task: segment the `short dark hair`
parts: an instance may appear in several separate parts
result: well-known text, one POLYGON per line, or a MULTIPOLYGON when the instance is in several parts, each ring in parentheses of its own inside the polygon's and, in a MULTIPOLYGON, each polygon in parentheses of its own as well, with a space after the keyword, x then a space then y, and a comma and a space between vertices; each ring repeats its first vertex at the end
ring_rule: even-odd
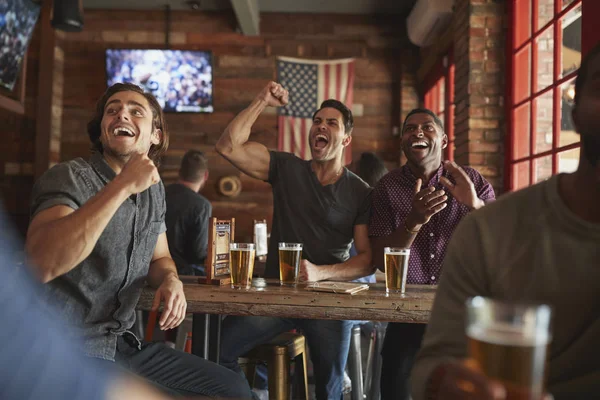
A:
POLYGON ((319 109, 315 111, 312 118, 313 120, 318 112, 325 108, 333 108, 337 110, 342 114, 344 127, 346 134, 351 134, 354 125, 352 112, 348 107, 341 102, 337 100, 333 99, 329 99, 322 102, 319 109))
POLYGON ((576 107, 579 104, 581 92, 586 82, 588 76, 589 70, 589 65, 594 58, 600 54, 600 42, 598 42, 583 58, 578 71, 575 83, 575 91, 574 102, 576 107))
POLYGON ((159 144, 156 145, 152 144, 149 151, 148 157, 158 166, 162 155, 166 152, 169 142, 169 135, 161 106, 153 95, 146 92, 137 85, 129 83, 116 83, 107 89, 97 103, 94 116, 87 126, 88 135, 92 144, 92 151, 97 151, 103 154, 103 147, 100 139, 101 135, 101 123, 104 113, 104 108, 108 100, 116 93, 126 91, 132 91, 143 95, 147 100, 152 111, 154 128, 162 131, 159 144))
POLYGON ((443 123, 437 115, 432 111, 428 109, 424 108, 417 108, 410 111, 405 118, 403 124, 402 131, 403 133, 405 128, 408 118, 409 120, 409 117, 415 114, 422 114, 422 113, 430 115, 434 120, 435 124, 438 125, 441 130, 444 131, 444 127, 443 123))
POLYGON ((189 182, 197 182, 201 181, 205 173, 208 169, 208 162, 206 157, 203 152, 195 150, 188 150, 182 158, 181 165, 179 172, 179 177, 183 180, 189 182))
POLYGON ((381 178, 388 173, 388 171, 382 159, 372 152, 363 152, 357 163, 356 172, 359 177, 372 187, 374 187, 381 178))

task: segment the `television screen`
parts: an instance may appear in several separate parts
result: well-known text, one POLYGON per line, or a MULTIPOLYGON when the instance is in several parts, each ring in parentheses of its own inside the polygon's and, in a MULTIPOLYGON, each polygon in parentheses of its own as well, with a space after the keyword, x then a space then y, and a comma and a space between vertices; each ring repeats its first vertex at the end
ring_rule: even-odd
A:
POLYGON ((5 0, 0 2, 0 84, 12 91, 19 74, 21 63, 26 53, 29 42, 38 17, 40 12, 40 6, 34 3, 30 0, 5 0))
POLYGON ((212 70, 211 53, 204 51, 122 49, 107 49, 106 54, 106 67, 109 87, 116 83, 132 83, 137 84, 156 97, 165 112, 213 112, 212 79, 212 70))

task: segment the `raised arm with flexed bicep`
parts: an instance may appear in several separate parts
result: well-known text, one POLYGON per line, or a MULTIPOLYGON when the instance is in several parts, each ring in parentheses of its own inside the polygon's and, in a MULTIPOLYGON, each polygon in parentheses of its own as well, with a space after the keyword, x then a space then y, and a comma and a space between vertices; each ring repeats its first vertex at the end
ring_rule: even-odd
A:
POLYGON ((256 142, 248 141, 251 132, 251 128, 265 108, 269 106, 274 107, 285 106, 288 102, 288 91, 278 84, 274 82, 270 82, 256 97, 250 105, 236 116, 229 124, 221 136, 215 147, 216 151, 228 160, 236 167, 248 175, 261 180, 267 180, 269 171, 270 155, 267 147, 260 143, 256 142))

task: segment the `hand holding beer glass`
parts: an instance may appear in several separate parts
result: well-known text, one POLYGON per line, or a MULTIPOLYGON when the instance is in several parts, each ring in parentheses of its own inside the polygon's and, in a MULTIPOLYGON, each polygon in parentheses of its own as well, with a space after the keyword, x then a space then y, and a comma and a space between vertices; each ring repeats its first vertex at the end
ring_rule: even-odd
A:
POLYGON ((386 293, 395 292, 404 294, 405 290, 410 249, 402 248, 384 247, 384 258, 386 289, 386 293))
POLYGON ((231 287, 235 289, 250 289, 255 259, 255 248, 253 243, 230 243, 230 263, 231 287))
POLYGON ((467 331, 469 356, 486 377, 503 385, 506 391, 506 400, 539 400, 544 398, 547 353, 551 339, 550 329, 551 309, 545 305, 528 305, 504 303, 481 297, 474 297, 467 302, 467 331))
POLYGON ((295 286, 298 280, 298 275, 302 254, 302 243, 293 243, 279 242, 279 255, 280 277, 280 284, 283 286, 295 286))

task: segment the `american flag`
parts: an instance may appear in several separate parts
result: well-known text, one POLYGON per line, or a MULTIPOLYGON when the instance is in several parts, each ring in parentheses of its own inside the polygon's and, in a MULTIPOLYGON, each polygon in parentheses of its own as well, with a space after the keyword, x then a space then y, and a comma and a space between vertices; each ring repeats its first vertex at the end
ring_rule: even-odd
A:
MULTIPOLYGON (((340 101, 350 108, 352 107, 353 97, 354 69, 354 59, 328 60, 308 60, 284 57, 277 57, 277 68, 278 82, 289 91, 289 104, 279 109, 278 126, 279 136, 278 147, 280 151, 291 152, 303 159, 310 159, 311 155, 308 140, 313 114, 324 100, 335 99, 340 101)), ((350 145, 345 148, 344 161, 347 166, 352 160, 352 153, 350 145)))

